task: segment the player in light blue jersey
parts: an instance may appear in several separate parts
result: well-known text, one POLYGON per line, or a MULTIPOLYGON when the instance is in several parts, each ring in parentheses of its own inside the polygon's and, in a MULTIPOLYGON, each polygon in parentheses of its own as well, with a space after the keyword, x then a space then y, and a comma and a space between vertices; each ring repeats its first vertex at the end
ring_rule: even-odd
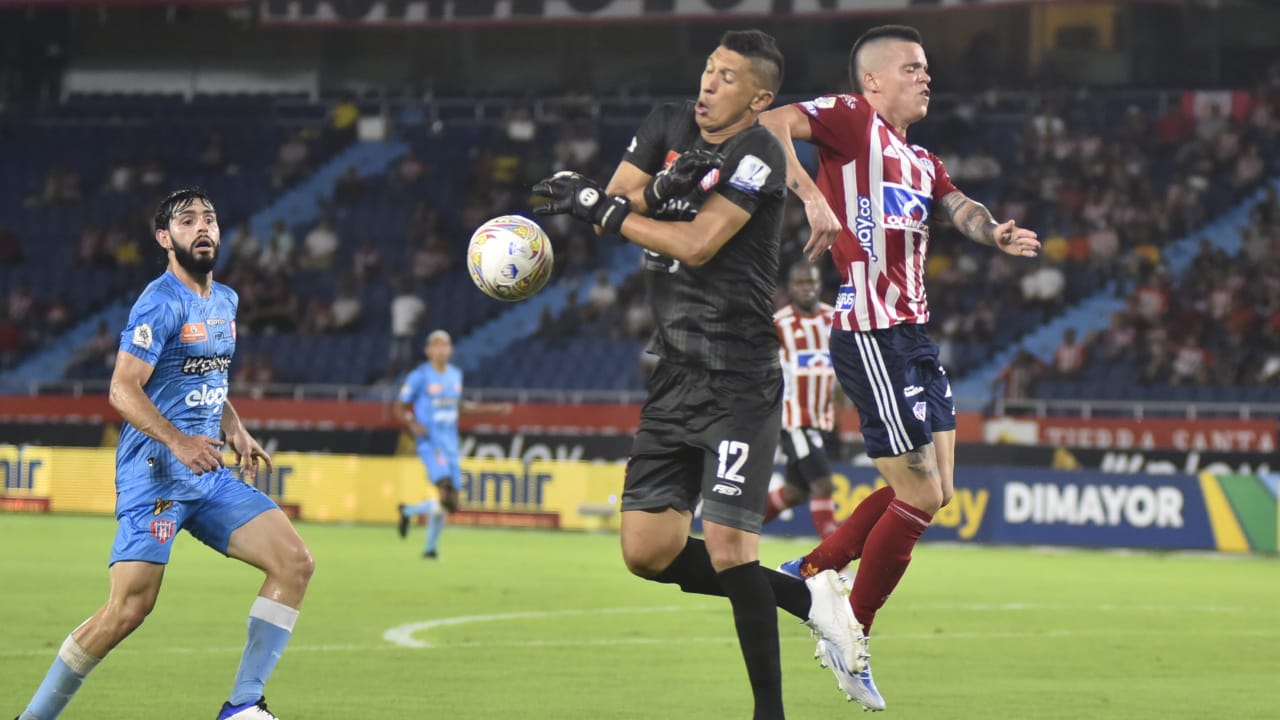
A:
POLYGON ((116 476, 118 529, 109 562, 110 590, 106 604, 65 638, 51 667, 20 720, 55 720, 78 690, 85 676, 146 618, 154 607, 177 532, 184 529, 217 551, 262 570, 267 577, 249 611, 248 639, 229 698, 217 715, 218 720, 269 720, 277 717, 268 710, 262 691, 289 639, 314 568, 310 551, 274 501, 236 477, 223 463, 221 432, 243 471, 256 474, 260 460, 270 470, 271 458, 247 431, 228 398, 228 371, 236 341, 235 320, 238 298, 234 290, 211 280, 221 241, 214 205, 201 190, 180 190, 162 201, 155 215, 154 237, 168 255, 168 270, 145 289, 133 307, 124 330, 109 391, 110 403, 125 419, 117 449, 116 476))
POLYGON ((463 375, 460 369, 450 364, 453 348, 451 337, 447 331, 437 330, 428 335, 425 351, 428 361, 409 373, 399 392, 396 412, 414 437, 417 451, 426 469, 429 481, 437 488, 438 496, 413 505, 400 505, 398 531, 402 538, 406 537, 411 519, 420 515, 427 516, 427 535, 424 558, 438 558, 438 541, 444 525, 446 514, 458 510, 458 492, 461 486, 460 456, 458 421, 460 412, 511 412, 511 405, 506 403, 479 403, 462 400, 463 375))

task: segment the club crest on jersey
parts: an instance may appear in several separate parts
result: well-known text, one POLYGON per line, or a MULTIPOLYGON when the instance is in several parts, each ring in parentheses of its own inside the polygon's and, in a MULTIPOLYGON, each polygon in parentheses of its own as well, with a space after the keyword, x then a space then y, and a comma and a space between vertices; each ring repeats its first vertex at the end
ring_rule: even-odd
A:
POLYGON ((923 402, 916 402, 913 407, 913 415, 919 420, 923 422, 927 419, 928 408, 927 407, 927 403, 923 402))
POLYGON ((150 523, 150 533, 156 540, 162 544, 166 543, 176 535, 176 522, 172 520, 155 520, 150 523))
POLYGON ((873 212, 871 199, 864 195, 858 194, 856 198, 857 211, 854 220, 853 231, 860 247, 861 247, 871 261, 878 263, 879 259, 874 249, 874 231, 876 224, 873 212))
POLYGON ((928 234, 928 221, 932 200, 929 196, 906 186, 890 183, 883 183, 883 202, 884 224, 887 229, 900 230, 928 234))

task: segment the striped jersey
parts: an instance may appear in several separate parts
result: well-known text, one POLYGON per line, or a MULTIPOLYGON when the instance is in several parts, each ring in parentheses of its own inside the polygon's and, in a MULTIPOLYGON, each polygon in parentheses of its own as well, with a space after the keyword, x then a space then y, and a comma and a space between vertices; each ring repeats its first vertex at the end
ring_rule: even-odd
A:
MULTIPOLYGON (((128 324, 120 336, 119 349, 132 354, 154 368, 143 389, 148 398, 168 421, 184 434, 219 437, 223 408, 228 399, 230 366, 236 344, 235 323, 239 296, 230 287, 213 281, 208 297, 199 296, 168 270, 144 289, 129 313, 128 324)), ((123 495, 128 493, 157 494, 167 499, 201 498, 207 484, 215 478, 214 472, 198 476, 162 444, 126 422, 122 425, 117 448, 117 490, 123 495)))
POLYGON ((831 363, 829 337, 835 307, 820 302, 815 314, 806 314, 791 303, 774 313, 773 318, 780 345, 779 356, 784 378, 784 387, 782 427, 786 429, 809 427, 830 431, 834 429, 835 415, 834 411, 835 371, 831 363))
POLYGON ((930 319, 924 280, 929 238, 928 220, 933 203, 957 190, 937 156, 922 147, 909 144, 859 94, 826 95, 795 105, 808 116, 812 142, 818 149, 820 161, 817 185, 844 227, 830 250, 843 280, 835 305, 834 328, 861 331, 887 328, 901 324, 924 324, 930 319))

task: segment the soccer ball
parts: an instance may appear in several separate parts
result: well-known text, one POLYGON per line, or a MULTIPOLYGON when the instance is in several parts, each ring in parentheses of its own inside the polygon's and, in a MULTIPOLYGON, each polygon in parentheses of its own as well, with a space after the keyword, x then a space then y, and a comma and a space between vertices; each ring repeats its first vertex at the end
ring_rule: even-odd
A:
POLYGON ((477 287, 487 295, 500 301, 513 302, 527 299, 541 290, 550 278, 553 266, 553 252, 548 236, 537 223, 523 216, 507 215, 494 218, 482 224, 472 235, 467 252, 467 265, 470 276, 477 287))

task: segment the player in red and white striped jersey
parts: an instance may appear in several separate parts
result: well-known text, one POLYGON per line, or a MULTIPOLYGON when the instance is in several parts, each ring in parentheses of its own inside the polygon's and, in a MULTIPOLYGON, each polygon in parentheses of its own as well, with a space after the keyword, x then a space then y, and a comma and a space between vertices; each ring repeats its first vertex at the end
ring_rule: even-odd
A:
MULTIPOLYGON (((842 387, 857 408, 867 451, 890 486, 870 495, 833 535, 800 562, 801 575, 839 566, 861 556, 851 598, 855 615, 869 633, 876 613, 904 574, 917 540, 952 494, 955 433, 954 404, 945 371, 937 362, 938 349, 923 327, 930 317, 923 277, 930 237, 928 223, 934 205, 968 238, 1016 256, 1035 257, 1040 244, 1035 233, 1010 222, 996 223, 988 209, 956 189, 936 154, 906 141, 908 127, 926 116, 930 98, 928 65, 918 30, 892 24, 871 29, 856 41, 850 55, 850 77, 855 93, 825 96, 768 111, 760 120, 778 135, 788 156, 788 187, 803 201, 812 232, 805 249, 812 260, 829 248, 844 283, 838 292, 831 341, 832 360, 842 387), (793 140, 809 140, 818 148, 820 163, 816 184, 807 174, 793 150, 793 140)), ((883 699, 873 692, 874 703, 858 697, 868 709, 884 709, 883 699)))
POLYGON ((773 320, 778 333, 784 388, 781 445, 788 459, 785 483, 770 492, 765 519, 766 524, 784 510, 808 500, 813 523, 820 537, 826 538, 836 530, 828 448, 835 447, 835 411, 836 377, 831 362, 828 342, 834 307, 820 301, 821 281, 818 267, 805 259, 790 267, 787 289, 791 302, 774 313, 773 320))

